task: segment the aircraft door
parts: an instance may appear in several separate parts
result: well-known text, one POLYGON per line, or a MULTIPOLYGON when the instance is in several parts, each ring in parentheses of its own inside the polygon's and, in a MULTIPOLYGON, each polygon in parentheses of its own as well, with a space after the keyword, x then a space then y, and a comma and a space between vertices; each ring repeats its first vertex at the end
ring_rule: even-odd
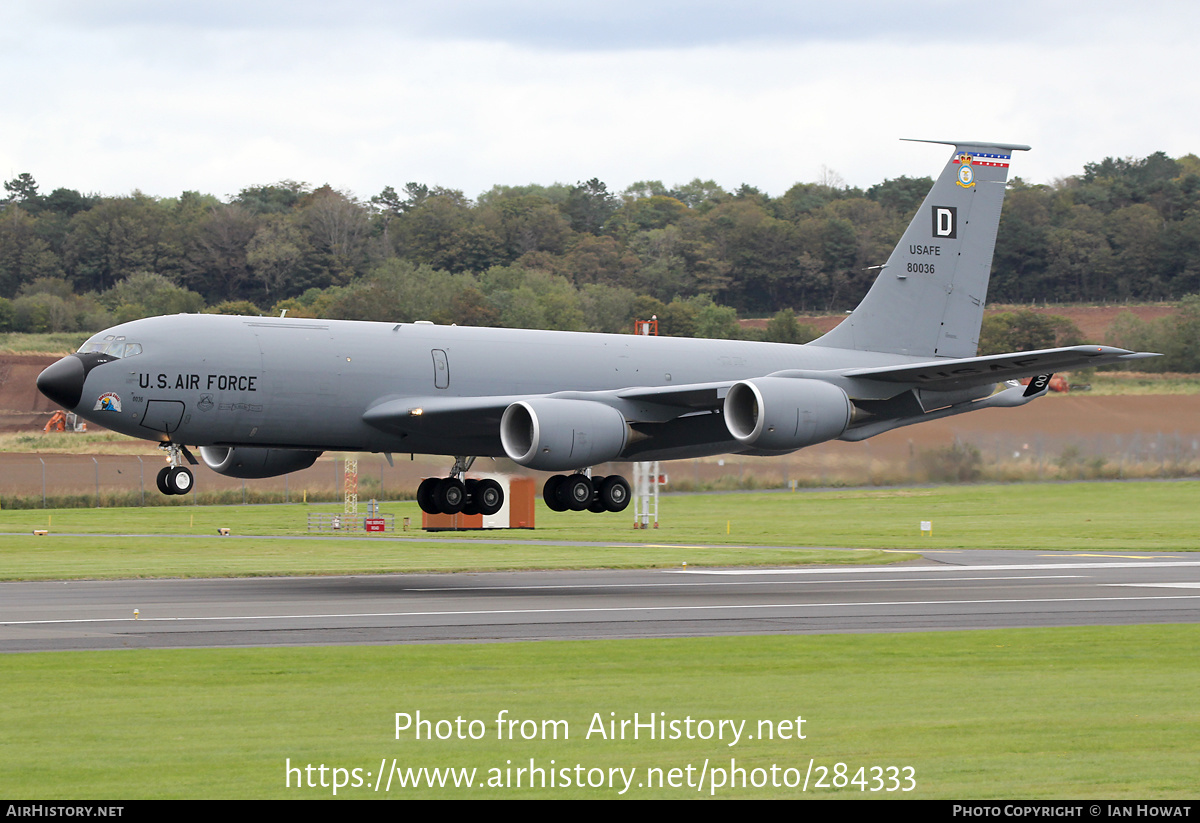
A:
POLYGON ((149 429, 169 434, 175 431, 181 423, 185 409, 185 405, 182 401, 160 400, 148 400, 140 425, 149 429))
POLYGON ((434 369, 434 384, 436 389, 447 389, 449 386, 449 371, 448 358, 446 352, 440 349, 433 349, 432 353, 434 369))

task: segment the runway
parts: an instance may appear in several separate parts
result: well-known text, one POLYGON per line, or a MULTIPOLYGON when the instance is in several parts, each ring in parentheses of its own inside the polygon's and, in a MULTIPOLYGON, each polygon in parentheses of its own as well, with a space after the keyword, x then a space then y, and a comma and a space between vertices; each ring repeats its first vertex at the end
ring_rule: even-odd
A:
POLYGON ((1200 622, 1200 553, 1075 553, 999 551, 935 551, 918 563, 886 566, 576 571, 240 579, 36 582, 0 584, 0 651, 513 641, 520 640, 943 630, 1013 627, 1200 622))

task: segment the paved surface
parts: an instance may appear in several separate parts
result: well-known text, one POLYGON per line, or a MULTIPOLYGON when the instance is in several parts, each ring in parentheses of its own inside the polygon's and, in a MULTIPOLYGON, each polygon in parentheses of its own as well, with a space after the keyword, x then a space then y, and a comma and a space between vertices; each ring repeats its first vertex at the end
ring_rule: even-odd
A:
POLYGON ((534 572, 340 577, 0 583, 0 651, 431 642, 974 629, 978 628, 1200 622, 1200 553, 1065 553, 994 551, 938 551, 919 564, 842 568, 534 572))

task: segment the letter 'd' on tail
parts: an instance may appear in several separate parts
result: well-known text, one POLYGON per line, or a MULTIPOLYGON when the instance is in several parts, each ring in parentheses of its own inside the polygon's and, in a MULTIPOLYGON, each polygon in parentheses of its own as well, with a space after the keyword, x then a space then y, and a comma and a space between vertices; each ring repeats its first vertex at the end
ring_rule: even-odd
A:
POLYGON ((964 142, 925 141, 954 145, 954 152, 862 303, 838 326, 812 345, 930 357, 962 358, 976 356, 990 270, 1012 151, 1030 149, 1023 145, 964 142))

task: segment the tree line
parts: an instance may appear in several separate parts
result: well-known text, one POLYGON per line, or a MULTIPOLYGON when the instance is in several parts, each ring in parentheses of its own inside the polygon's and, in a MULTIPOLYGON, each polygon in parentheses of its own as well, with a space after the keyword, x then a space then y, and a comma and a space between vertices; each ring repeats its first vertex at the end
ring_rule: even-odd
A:
MULTIPOLYGON (((349 192, 291 181, 248 187, 226 200, 192 191, 173 198, 88 195, 63 187, 44 195, 30 173, 6 182, 0 208, 0 331, 88 331, 141 316, 200 310, 363 319, 626 332, 634 319, 658 315, 661 334, 728 337, 750 334, 799 343, 816 333, 796 324, 792 313, 840 312, 858 303, 931 185, 931 178, 896 177, 864 189, 847 186, 831 174, 821 183, 799 183, 775 198, 747 184, 732 191, 699 179, 669 188, 659 181, 641 181, 616 194, 597 178, 572 185, 495 186, 472 200, 459 191, 415 182, 362 200, 349 192), (775 317, 765 333, 740 329, 738 314, 775 317)), ((989 293, 990 303, 1174 300, 1200 291, 1200 157, 1173 159, 1160 152, 1141 159, 1105 159, 1050 185, 1031 185, 1015 177, 1005 201, 989 293)))

